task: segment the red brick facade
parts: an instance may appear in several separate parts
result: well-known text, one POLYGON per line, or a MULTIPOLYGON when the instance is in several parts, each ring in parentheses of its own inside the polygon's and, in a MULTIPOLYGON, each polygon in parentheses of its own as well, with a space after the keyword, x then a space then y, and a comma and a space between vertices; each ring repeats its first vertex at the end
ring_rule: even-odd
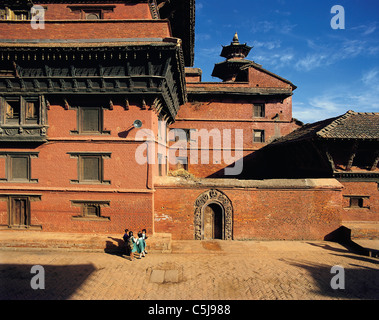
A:
MULTIPOLYGON (((191 36, 181 27, 178 15, 166 13, 168 19, 158 16, 165 13, 148 1, 131 1, 125 4, 105 2, 96 4, 84 3, 61 4, 52 0, 35 4, 47 7, 45 29, 34 30, 28 21, 0 20, 2 66, 5 70, 0 78, 0 142, 0 229, 27 229, 55 232, 122 233, 125 228, 136 231, 146 228, 148 233, 171 233, 174 239, 201 239, 209 237, 240 240, 251 239, 322 239, 341 225, 341 220, 375 220, 378 209, 377 183, 340 183, 334 179, 288 179, 254 180, 246 175, 253 157, 264 147, 297 129, 301 124, 292 117, 292 96, 297 87, 287 80, 264 69, 260 65, 245 59, 251 48, 240 44, 236 35, 224 53, 227 63, 216 64, 215 69, 223 82, 206 83, 201 81, 201 70, 191 68, 191 36), (159 163, 162 159, 170 160, 179 155, 187 160, 187 179, 169 177, 183 164, 159 163), (166 141, 170 129, 185 129, 189 135, 174 154, 176 140, 166 141), (190 135, 202 132, 220 134, 220 141, 210 139, 210 146, 190 135), (244 158, 242 171, 233 176, 226 175, 224 169, 244 158), (351 196, 363 196, 363 208, 348 208, 351 196), (100 20, 85 20, 87 9, 101 10, 100 20), (28 119, 31 108, 38 104, 38 122, 28 119), (95 108, 99 112, 90 122, 83 114, 95 108), (138 163, 138 154, 154 159, 153 163, 138 163), (92 133, 82 129, 85 122, 99 128, 92 133), (208 161, 203 163, 200 151, 207 151, 208 161), (174 36, 183 33, 183 43, 174 36), (146 138, 151 148, 146 151, 146 138), (145 136, 141 138, 141 130, 146 130, 145 136), (227 150, 232 159, 226 159, 227 150)), ((174 13, 188 7, 179 1, 165 4, 174 13)), ((186 21, 189 30, 194 21, 186 21)), ((194 11, 194 1, 188 1, 191 7, 194 11)), ((183 17, 194 16, 189 11, 183 17)))
MULTIPOLYGON (((262 185, 258 181, 248 183, 243 187, 216 185, 212 188, 222 191, 231 201, 233 208, 233 239, 239 240, 250 239, 272 239, 289 240, 312 239, 322 240, 328 234, 338 228, 341 224, 341 186, 338 182, 328 181, 317 182, 312 188, 306 187, 305 182, 295 186, 290 180, 285 183, 276 181, 268 181, 262 185)), ((188 240, 194 238, 194 215, 196 198, 210 187, 187 187, 172 181, 165 180, 156 186, 155 199, 155 232, 171 232, 174 239, 188 240)))

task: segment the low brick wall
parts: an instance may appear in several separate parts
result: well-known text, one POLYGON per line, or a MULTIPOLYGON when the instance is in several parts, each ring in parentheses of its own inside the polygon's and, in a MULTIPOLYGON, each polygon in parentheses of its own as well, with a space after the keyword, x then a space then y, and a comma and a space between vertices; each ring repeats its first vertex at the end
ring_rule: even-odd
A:
POLYGON ((194 239, 195 227, 194 223, 195 202, 202 193, 208 190, 215 189, 224 194, 232 202, 233 212, 233 240, 251 239, 278 240, 323 240, 325 236, 341 226, 342 185, 334 179, 308 179, 286 180, 248 181, 219 179, 206 179, 186 180, 182 178, 165 177, 157 180, 155 185, 156 191, 154 197, 155 208, 154 225, 155 232, 170 232, 174 240, 187 240, 194 239))

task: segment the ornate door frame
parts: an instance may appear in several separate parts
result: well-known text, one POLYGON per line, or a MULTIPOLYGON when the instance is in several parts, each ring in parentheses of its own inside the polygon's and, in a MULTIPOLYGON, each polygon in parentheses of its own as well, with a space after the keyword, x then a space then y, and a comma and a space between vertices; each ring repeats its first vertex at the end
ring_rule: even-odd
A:
POLYGON ((194 216, 194 234, 195 240, 202 240, 204 235, 203 224, 203 216, 204 210, 208 205, 212 203, 216 203, 222 207, 224 215, 223 217, 224 221, 223 240, 233 240, 233 209, 232 204, 230 200, 224 193, 220 191, 215 189, 210 190, 206 191, 199 195, 194 204, 195 209, 194 216))

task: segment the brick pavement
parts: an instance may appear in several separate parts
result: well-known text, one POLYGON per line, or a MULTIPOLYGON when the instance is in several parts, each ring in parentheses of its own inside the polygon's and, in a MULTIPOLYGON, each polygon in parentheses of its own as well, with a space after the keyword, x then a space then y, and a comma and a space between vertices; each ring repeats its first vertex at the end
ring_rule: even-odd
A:
MULTIPOLYGON (((172 253, 150 253, 140 260, 130 261, 121 255, 98 252, 86 252, 62 250, 51 251, 44 249, 0 249, 1 266, 0 271, 0 299, 5 299, 108 300, 118 299, 137 300, 225 300, 277 299, 282 300, 307 299, 379 299, 379 259, 353 253, 337 243, 318 241, 285 241, 281 242, 235 241, 231 242, 219 241, 172 241, 172 253), (33 276, 30 272, 32 265, 42 265, 45 271, 45 290, 33 290, 29 284, 33 276), (345 271, 345 289, 335 290, 331 288, 330 283, 332 277, 331 268, 335 265, 343 266, 345 271)), ((377 247, 378 241, 366 241, 365 246, 377 247)))

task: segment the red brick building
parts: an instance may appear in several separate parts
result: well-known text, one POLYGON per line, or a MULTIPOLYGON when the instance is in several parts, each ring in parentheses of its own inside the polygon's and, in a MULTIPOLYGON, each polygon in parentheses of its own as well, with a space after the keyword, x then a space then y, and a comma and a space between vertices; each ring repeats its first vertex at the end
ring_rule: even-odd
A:
MULTIPOLYGON (((176 239, 321 239, 341 225, 342 209, 346 200, 342 184, 333 175, 301 176, 297 173, 287 177, 265 176, 268 161, 263 150, 281 137, 290 136, 301 124, 292 118, 292 95, 297 86, 246 58, 251 49, 247 44, 241 44, 236 33, 230 45, 223 47, 221 54, 226 60, 215 65, 213 75, 220 78, 220 82, 206 83, 201 81, 201 70, 193 68, 194 46, 194 0, 118 0, 86 1, 50 0, 43 1, 19 0, 3 2, 0 8, 0 107, 0 228, 60 232, 105 233, 121 234, 126 227, 134 231, 146 228, 149 233, 169 233, 176 239), (33 28, 31 22, 44 11, 44 28, 33 28), (175 138, 177 132, 184 133, 184 137, 175 138), (208 160, 204 162, 202 150, 208 160)), ((271 161, 278 162, 282 155, 276 155, 271 161)))
MULTIPOLYGON (((376 230, 379 219, 379 196, 378 185, 379 179, 378 156, 379 144, 379 113, 361 113, 349 111, 343 115, 306 125, 292 133, 275 141, 266 147, 260 150, 261 156, 255 161, 254 165, 264 167, 261 174, 268 178, 335 178, 343 185, 342 194, 342 204, 341 217, 343 225, 364 230, 369 234, 376 230), (282 164, 280 168, 274 165, 274 161, 277 157, 281 158, 282 164), (261 159, 265 159, 264 164, 261 159)), ((251 171, 249 177, 255 176, 259 173, 251 171)))
MULTIPOLYGON (((285 135, 299 127, 297 123, 292 117, 292 96, 296 86, 289 81, 265 69, 261 65, 246 59, 252 47, 240 43, 236 33, 231 44, 223 47, 221 56, 227 59, 215 65, 212 75, 220 78, 223 82, 201 82, 201 70, 186 68, 186 77, 188 102, 180 108, 175 122, 170 128, 185 129, 188 133, 188 154, 181 153, 180 158, 187 157, 186 170, 198 177, 221 177, 225 175, 224 168, 245 157, 252 154, 275 139, 285 135), (218 144, 212 138, 209 142, 205 133, 205 139, 197 138, 197 134, 201 136, 201 130, 208 132, 210 137, 217 138, 218 144), (201 161, 201 153, 200 152, 209 150, 209 161, 201 161), (193 154, 191 160, 190 148, 193 154), (226 156, 229 150, 230 156, 226 156)), ((241 176, 242 172, 236 171, 235 176, 241 176)), ((175 165, 171 165, 170 169, 175 169, 175 165)), ((176 150, 177 158, 180 150, 176 150)))
POLYGON ((136 149, 145 142, 136 138, 135 121, 155 134, 150 139, 152 144, 158 144, 158 120, 168 123, 174 121, 177 111, 186 101, 184 67, 193 65, 194 5, 192 1, 109 1, 35 1, 2 1, 0 12, 0 55, 1 59, 0 90, 1 113, 0 128, 0 225, 4 228, 50 231, 120 233, 127 227, 134 230, 145 228, 152 234, 154 209, 153 180, 159 170, 154 163, 136 164, 136 149), (31 9, 33 5, 45 12, 43 28, 32 29, 31 9))

